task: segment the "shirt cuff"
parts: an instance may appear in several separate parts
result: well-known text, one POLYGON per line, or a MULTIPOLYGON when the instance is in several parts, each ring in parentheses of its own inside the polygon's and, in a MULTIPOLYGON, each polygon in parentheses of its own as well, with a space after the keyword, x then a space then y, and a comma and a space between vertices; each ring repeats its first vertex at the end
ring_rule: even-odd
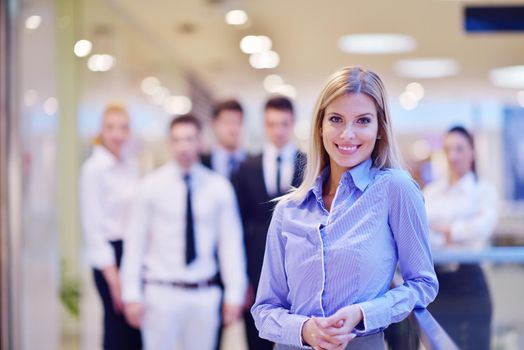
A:
POLYGON ((375 299, 358 304, 361 310, 363 315, 363 319, 361 323, 355 327, 355 332, 359 335, 367 333, 374 330, 383 328, 386 325, 390 324, 391 315, 390 314, 390 308, 387 307, 380 302, 380 299, 375 299))
POLYGON ((143 302, 143 293, 140 287, 136 288, 125 288, 125 285, 122 292, 122 300, 125 304, 143 302))
POLYGON ((290 345, 304 349, 311 349, 311 347, 303 344, 302 337, 302 328, 304 324, 310 317, 299 315, 289 315, 287 322, 283 325, 282 330, 282 343, 290 345))
POLYGON ((104 268, 116 265, 115 257, 113 252, 111 248, 107 249, 105 246, 104 249, 100 249, 95 252, 91 252, 89 255, 89 260, 92 267, 102 270, 104 268))
POLYGON ((362 313, 363 317, 361 322, 359 322, 355 328, 355 333, 360 335, 366 333, 369 329, 369 328, 366 321, 367 319, 365 312, 362 306, 360 305, 358 305, 362 313))
POLYGON ((226 304, 233 305, 243 305, 245 297, 245 288, 225 288, 224 295, 224 301, 226 304))

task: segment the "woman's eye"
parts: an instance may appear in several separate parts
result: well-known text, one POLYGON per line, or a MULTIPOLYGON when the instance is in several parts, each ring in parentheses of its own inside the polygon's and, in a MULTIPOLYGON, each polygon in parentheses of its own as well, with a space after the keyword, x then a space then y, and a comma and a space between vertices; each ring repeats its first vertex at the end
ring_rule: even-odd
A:
POLYGON ((367 117, 362 117, 357 120, 357 123, 362 124, 369 124, 371 122, 371 118, 367 117))
POLYGON ((329 119, 330 122, 337 123, 342 122, 342 118, 338 116, 333 115, 335 116, 330 116, 329 119))

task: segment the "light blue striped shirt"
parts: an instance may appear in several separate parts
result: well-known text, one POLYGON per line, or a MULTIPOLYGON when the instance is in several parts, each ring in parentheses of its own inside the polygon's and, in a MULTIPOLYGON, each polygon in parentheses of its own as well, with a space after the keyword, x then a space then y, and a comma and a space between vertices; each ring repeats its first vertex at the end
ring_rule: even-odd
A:
POLYGON ((323 171, 303 201, 297 202, 281 202, 276 206, 268 233, 263 267, 256 299, 252 311, 260 336, 280 344, 302 347, 301 330, 303 323, 311 316, 330 316, 343 307, 357 303, 363 311, 364 321, 354 330, 358 335, 371 334, 407 317, 414 307, 426 307, 436 296, 438 289, 428 238, 428 227, 422 194, 418 186, 405 171, 393 169, 378 169, 371 166, 372 162, 368 160, 343 174, 329 213, 325 208, 322 197, 322 187, 329 174, 329 167, 323 171), (389 290, 398 261, 404 284, 389 290))

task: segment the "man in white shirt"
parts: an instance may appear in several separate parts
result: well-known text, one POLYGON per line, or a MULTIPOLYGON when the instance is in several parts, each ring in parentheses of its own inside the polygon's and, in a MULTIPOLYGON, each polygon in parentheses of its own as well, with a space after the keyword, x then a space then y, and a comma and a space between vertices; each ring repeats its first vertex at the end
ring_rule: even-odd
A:
MULTIPOLYGON (((305 164, 305 155, 299 152, 292 140, 295 120, 293 106, 288 97, 276 96, 269 99, 266 103, 264 111, 264 129, 267 140, 264 146, 262 154, 250 157, 243 163, 232 179, 237 195, 244 225, 245 242, 250 286, 249 290, 252 295, 256 292, 262 267, 267 233, 275 202, 271 200, 286 193, 292 186, 297 187, 302 180, 302 169, 305 164)), ((273 343, 259 337, 250 311, 247 307, 244 316, 249 350, 269 350, 273 348, 273 343)))
POLYGON ((213 113, 212 126, 214 135, 216 139, 216 143, 210 153, 206 154, 201 157, 202 164, 214 170, 227 178, 231 178, 232 174, 237 171, 241 163, 246 159, 247 155, 246 151, 240 148, 243 124, 243 108, 237 100, 231 99, 217 102, 213 109, 213 113))
POLYGON ((224 284, 224 302, 222 313, 225 325, 231 323, 240 317, 246 289, 245 262, 242 240, 242 229, 232 185, 226 179, 204 167, 197 161, 201 140, 201 124, 194 116, 186 115, 174 119, 170 126, 170 140, 174 160, 150 174, 140 184, 125 242, 126 248, 123 260, 122 277, 123 300, 125 304, 125 312, 129 323, 142 329, 145 350, 172 349, 178 344, 182 344, 184 349, 213 349, 220 318, 221 289, 217 285, 216 275, 219 270, 224 284))

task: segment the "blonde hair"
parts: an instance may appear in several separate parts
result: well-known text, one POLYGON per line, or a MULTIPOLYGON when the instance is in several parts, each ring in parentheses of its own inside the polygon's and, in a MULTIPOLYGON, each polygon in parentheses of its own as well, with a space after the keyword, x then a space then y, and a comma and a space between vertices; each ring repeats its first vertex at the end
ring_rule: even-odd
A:
MULTIPOLYGON (((102 120, 101 127, 103 127, 103 125, 108 115, 114 113, 118 113, 123 115, 129 118, 129 114, 127 109, 124 104, 117 102, 109 102, 105 107, 102 116, 102 120)), ((93 139, 91 143, 94 145, 102 145, 103 143, 102 136, 101 138, 101 133, 97 133, 99 134, 93 139)))
POLYGON ((292 190, 280 199, 285 200, 299 201, 303 199, 314 184, 321 171, 329 164, 329 156, 323 145, 321 130, 325 111, 328 105, 340 96, 347 94, 365 94, 373 100, 377 109, 378 133, 375 147, 372 153, 373 166, 379 168, 401 168, 400 158, 392 130, 391 119, 384 86, 379 76, 374 72, 358 67, 343 67, 334 73, 329 79, 317 100, 313 113, 306 167, 303 181, 299 187, 292 190))

